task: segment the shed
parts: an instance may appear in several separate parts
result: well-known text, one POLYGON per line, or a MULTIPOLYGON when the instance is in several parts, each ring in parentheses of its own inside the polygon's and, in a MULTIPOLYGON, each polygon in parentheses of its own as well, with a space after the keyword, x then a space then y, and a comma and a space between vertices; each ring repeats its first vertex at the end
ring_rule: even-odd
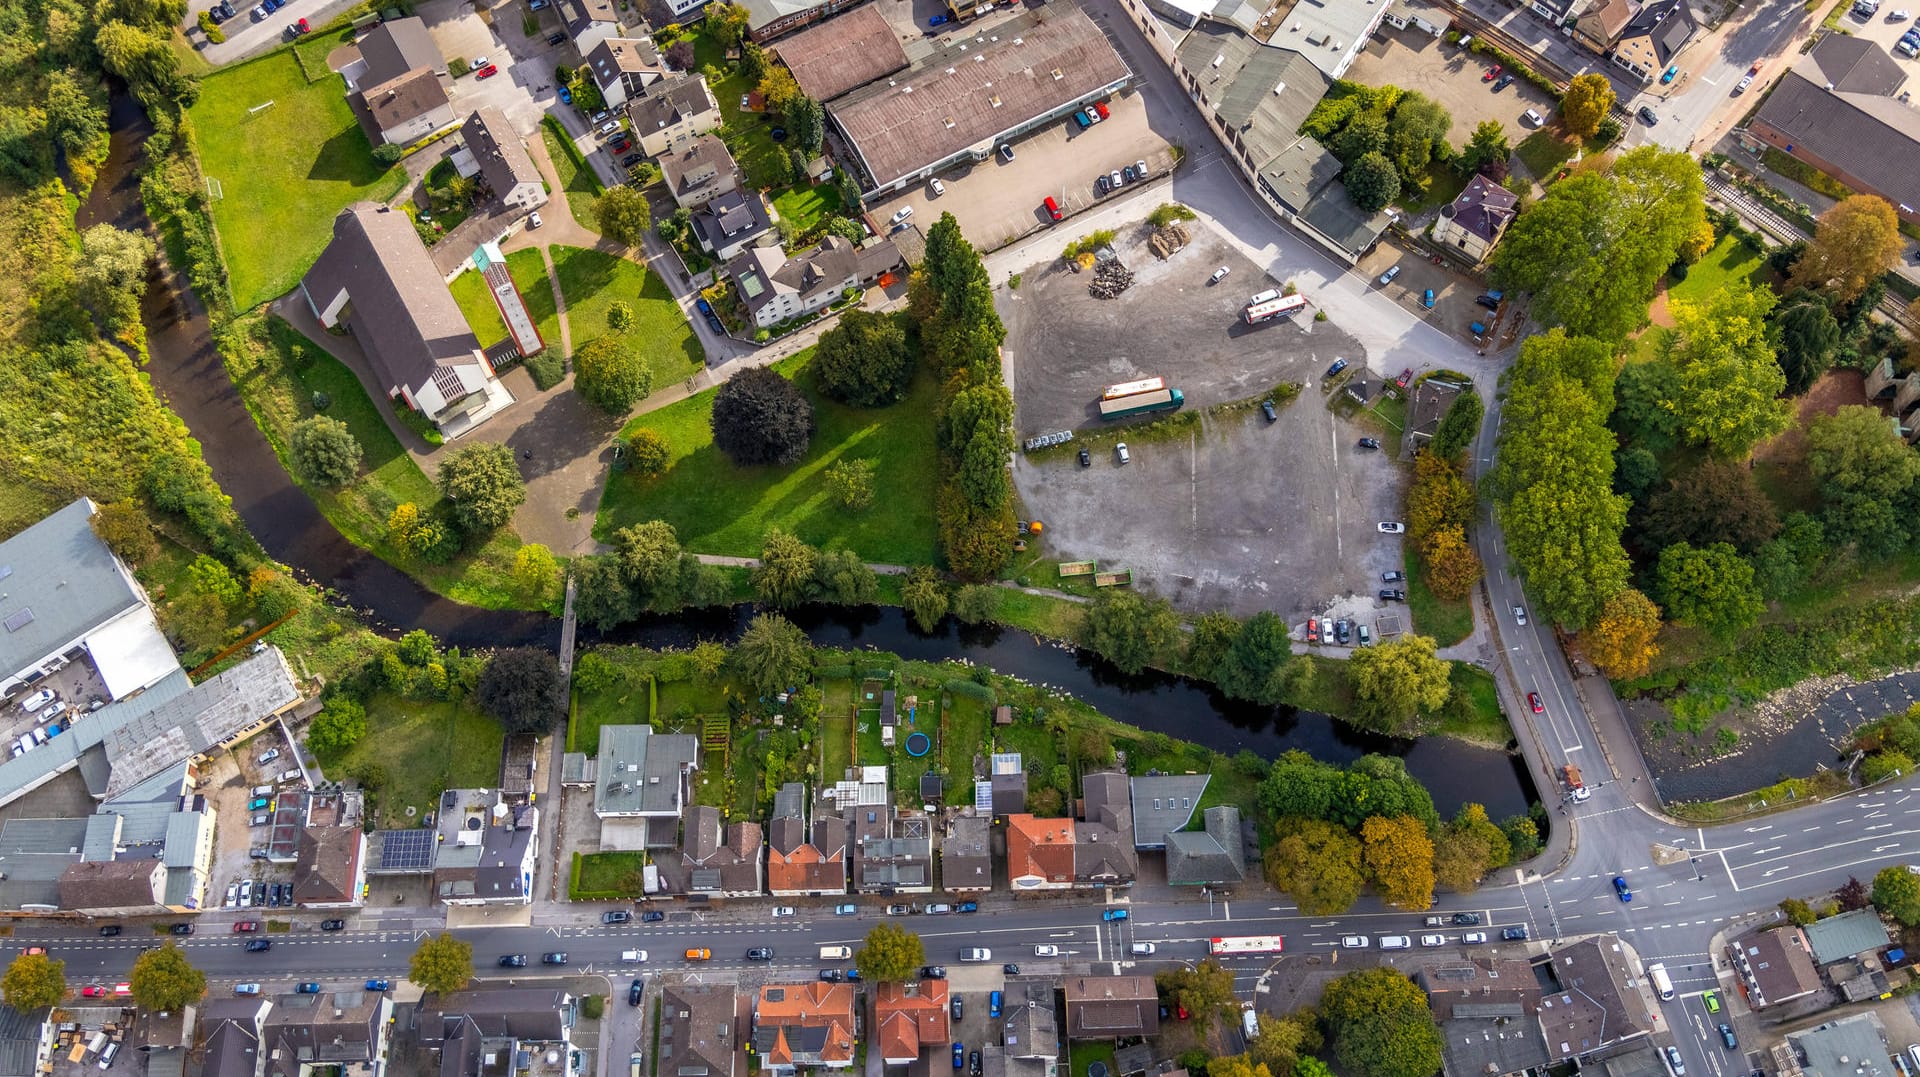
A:
POLYGON ((1013 721, 1013 710, 1011 706, 1003 704, 995 707, 993 718, 995 726, 1010 726, 1013 721))

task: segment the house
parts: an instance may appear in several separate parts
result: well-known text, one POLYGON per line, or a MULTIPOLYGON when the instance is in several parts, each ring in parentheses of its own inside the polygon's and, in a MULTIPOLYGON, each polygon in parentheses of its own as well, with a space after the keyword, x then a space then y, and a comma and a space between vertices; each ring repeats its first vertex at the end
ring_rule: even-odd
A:
POLYGON ((607 37, 584 54, 589 71, 608 108, 620 108, 672 73, 649 38, 607 37))
POLYGON ((703 1077, 733 1077, 741 1042, 737 1031, 739 1022, 736 988, 730 984, 675 984, 663 988, 657 1029, 660 1064, 675 1074, 703 1077))
POLYGON ((1541 991, 1526 961, 1515 959, 1470 959, 1451 964, 1424 967, 1415 974, 1415 982, 1426 992, 1433 1015, 1441 1030, 1444 1071, 1456 1074, 1514 1074, 1545 1071, 1550 1062, 1540 1026, 1534 1017, 1541 1004, 1541 991))
POLYGON ((810 835, 805 818, 806 788, 802 783, 786 783, 776 795, 773 815, 769 822, 766 873, 768 890, 775 897, 820 896, 847 892, 847 823, 830 812, 818 812, 810 835))
POLYGON ((719 809, 710 806, 696 805, 687 809, 681 870, 674 874, 675 889, 685 893, 740 897, 758 896, 765 890, 762 858, 762 828, 755 822, 737 822, 723 827, 719 809))
POLYGON ((145 1058, 145 1077, 184 1077, 188 1053, 194 1048, 199 1006, 192 1003, 166 1011, 140 1010, 134 1015, 132 1025, 123 1044, 123 1050, 137 1049, 145 1058))
POLYGON ((872 1042, 878 1050, 884 1063, 890 1066, 913 1066, 926 1050, 945 1052, 949 1039, 948 983, 942 979, 924 979, 911 983, 881 982, 872 989, 874 1013, 872 1042))
POLYGON ((341 908, 361 905, 366 883, 366 835, 358 826, 335 826, 319 827, 310 825, 302 830, 294 879, 293 903, 308 908, 341 908))
POLYGON ((1132 841, 1136 849, 1165 849, 1169 834, 1184 830, 1189 825, 1210 781, 1210 774, 1165 774, 1155 773, 1132 778, 1129 783, 1133 828, 1132 841))
POLYGON ((864 288, 901 263, 898 249, 886 239, 858 249, 841 236, 829 235, 811 250, 789 257, 777 247, 748 248, 724 267, 757 327, 770 328, 797 317, 819 311, 843 297, 850 290, 864 288))
POLYGON ((341 70, 352 108, 372 144, 408 145, 455 121, 447 66, 421 18, 409 17, 382 21, 357 41, 358 60, 341 70))
POLYGON ((166 867, 155 858, 127 860, 81 861, 68 866, 59 879, 60 909, 91 915, 136 915, 168 911, 164 900, 166 867))
POLYGON ((1889 1033, 1877 1013, 1869 1011, 1827 1022, 1810 1029, 1787 1033, 1787 1046, 1797 1060, 1806 1060, 1800 1070, 1808 1077, 1898 1077, 1901 1071, 1892 1061, 1889 1033))
POLYGON ((1730 961, 1743 982, 1750 1005, 1757 1010, 1811 994, 1823 987, 1803 928, 1790 925, 1757 932, 1736 941, 1727 948, 1730 961))
POLYGON ((759 1058, 761 1070, 790 1077, 800 1069, 851 1069, 855 1056, 856 1038, 855 985, 814 980, 800 983, 768 984, 761 987, 756 1001, 751 1052, 759 1058))
MULTIPOLYGON (((475 986, 449 996, 429 996, 411 1011, 413 1039, 438 1058, 422 1069, 447 1077, 503 1077, 508 1060, 541 1058, 555 1052, 564 1060, 572 1050, 571 1033, 579 1018, 577 999, 562 988, 475 986)), ((533 1072, 555 1073, 552 1069, 533 1072)))
MULTIPOLYGON (((622 35, 624 29, 618 18, 615 0, 556 0, 555 9, 576 49, 583 57, 589 55, 603 42, 622 35)), ((676 17, 681 14, 679 7, 675 6, 676 17)))
POLYGON ((353 987, 316 994, 285 994, 276 996, 262 1027, 262 1040, 267 1056, 266 1077, 309 1077, 320 1072, 341 1077, 381 1077, 386 1068, 393 1003, 389 994, 353 987))
POLYGON ((983 1077, 1057 1077, 1061 1047, 1053 998, 1053 983, 1029 981, 1009 981, 1006 988, 1000 1044, 990 1044, 984 1049, 983 1077))
POLYGON ((260 1077, 264 1060, 260 1046, 266 1015, 271 1011, 272 1001, 263 997, 216 998, 208 998, 198 1005, 196 1033, 203 1062, 201 1073, 206 1077, 260 1077))
POLYGON ((1074 826, 1074 875, 1076 887, 1131 886, 1137 872, 1137 855, 1134 849, 1128 776, 1119 772, 1101 772, 1082 776, 1082 817, 1074 826))
POLYGON ((1874 42, 1832 33, 1784 74, 1749 122, 1747 135, 1828 174, 1855 191, 1877 195, 1892 205, 1903 221, 1920 224, 1920 112, 1902 98, 1905 70, 1874 42))
POLYGON ((748 33, 751 40, 763 44, 783 35, 818 22, 839 11, 859 4, 863 0, 741 0, 741 5, 748 13, 748 33))
POLYGON ((1068 978, 1063 984, 1067 1021, 1067 1039, 1073 1040, 1113 1039, 1136 1036, 1143 1037, 1156 1035, 1159 1027, 1158 998, 1153 976, 1143 975, 1117 975, 1113 976, 1080 976, 1068 978))
POLYGON ((721 261, 729 261, 749 247, 769 246, 779 242, 771 213, 760 191, 735 189, 718 195, 692 215, 693 230, 701 246, 721 261))
POLYGON ((1627 23, 1620 33, 1611 58, 1615 65, 1631 72, 1643 82, 1650 81, 1670 66, 1698 28, 1684 0, 1650 0, 1627 23))
POLYGON ((1525 8, 1557 30, 1563 33, 1576 24, 1579 17, 1593 0, 1527 0, 1525 8))
POLYGON ((625 107, 641 152, 655 158, 684 153, 697 137, 713 131, 720 126, 722 118, 719 106, 702 74, 658 84, 648 93, 633 98, 625 107))
POLYGON ((989 760, 990 801, 992 814, 1000 816, 1026 812, 1027 778, 1021 753, 993 753, 989 760))
POLYGON ((718 195, 735 189, 739 183, 737 168, 728 150, 718 138, 711 135, 698 135, 685 143, 683 148, 661 155, 657 159, 664 180, 677 205, 687 208, 701 207, 718 195))
POLYGON ((1471 384, 1451 381, 1436 376, 1424 378, 1414 384, 1408 410, 1408 419, 1403 442, 1407 451, 1414 451, 1432 439, 1445 415, 1459 395, 1471 389, 1471 384))
POLYGON ((838 16, 785 37, 773 48, 780 62, 788 68, 803 93, 817 101, 827 102, 849 91, 906 68, 910 61, 897 35, 877 4, 862 4, 838 16))
POLYGON ((660 849, 677 847, 680 818, 687 804, 691 803, 690 776, 699 764, 699 738, 691 734, 657 734, 647 725, 604 725, 600 728, 598 754, 593 778, 595 815, 601 820, 601 847, 608 850, 660 849))
POLYGON ((991 37, 960 36, 937 43, 934 51, 886 80, 854 90, 827 105, 828 117, 850 151, 841 161, 851 166, 869 199, 913 187, 958 161, 985 161, 1001 143, 1047 125, 1129 84, 1134 76, 1100 28, 1080 8, 1057 2, 998 23, 991 37))
POLYGON ((1410 29, 1425 33, 1434 38, 1440 38, 1451 25, 1451 15, 1442 7, 1427 0, 1392 0, 1384 14, 1384 22, 1401 30, 1410 29))
POLYGON ((1067 819, 1038 818, 1029 814, 1013 814, 1005 817, 1009 885, 1017 892, 1072 889, 1074 883, 1074 850, 1072 821, 1067 819))
POLYGON ((539 818, 539 810, 523 800, 509 801, 496 790, 449 790, 443 793, 437 823, 439 841, 433 855, 433 887, 442 901, 450 905, 526 904, 531 902, 539 818))
POLYGON ((992 888, 991 828, 989 819, 976 815, 955 815, 950 817, 941 845, 941 885, 944 890, 954 893, 983 893, 992 888))
POLYGON ((1587 1058, 1650 1034, 1657 1018, 1648 1008, 1644 994, 1637 986, 1638 977, 1617 936, 1594 936, 1552 951, 1546 964, 1558 988, 1542 994, 1538 1020, 1549 1057, 1555 1062, 1587 1058))
POLYGON ((1576 18, 1572 36, 1574 41, 1593 52, 1604 55, 1613 49, 1629 23, 1640 11, 1640 0, 1596 0, 1576 18))
POLYGON ((1169 884, 1214 886, 1235 884, 1244 881, 1247 868, 1240 810, 1235 805, 1217 805, 1203 812, 1204 831, 1177 831, 1166 836, 1166 871, 1169 884))
POLYGON ((300 283, 301 295, 324 328, 346 328, 366 355, 377 389, 422 414, 450 439, 465 434, 514 401, 501 383, 407 215, 373 202, 358 202, 341 211, 335 218, 332 242, 300 283))
POLYGON ((859 809, 862 819, 875 813, 880 816, 878 823, 856 822, 851 825, 855 839, 852 864, 853 889, 857 893, 911 894, 932 892, 933 887, 932 821, 923 813, 903 811, 892 813, 859 809))
POLYGON ((477 178, 481 185, 510 209, 531 211, 546 203, 548 199, 543 180, 527 151, 521 137, 497 107, 489 106, 474 110, 459 132, 462 145, 449 158, 462 177, 477 178))
POLYGON ((1819 920, 1803 928, 1802 932, 1815 964, 1821 966, 1885 947, 1890 943, 1887 931, 1876 910, 1868 908, 1855 910, 1819 920))
POLYGON ((1441 208, 1433 227, 1433 240, 1459 252, 1475 265, 1484 261, 1516 214, 1518 199, 1516 195, 1491 180, 1484 174, 1476 174, 1454 200, 1441 208))
POLYGON ((0 564, 10 569, 0 600, 0 617, 7 629, 0 639, 0 696, 10 705, 50 684, 64 695, 59 683, 91 669, 101 695, 115 701, 151 687, 180 669, 172 649, 157 625, 149 597, 130 569, 94 532, 91 524, 99 506, 83 496, 0 543, 0 564), (74 666, 67 678, 54 677, 74 666))

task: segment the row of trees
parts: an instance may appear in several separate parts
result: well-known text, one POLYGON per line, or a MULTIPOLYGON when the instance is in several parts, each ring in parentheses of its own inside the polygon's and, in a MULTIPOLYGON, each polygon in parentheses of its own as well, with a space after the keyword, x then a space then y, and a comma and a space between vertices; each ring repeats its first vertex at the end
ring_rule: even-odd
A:
POLYGON ((724 575, 681 547, 674 527, 656 519, 617 530, 613 537, 614 552, 578 557, 571 563, 576 584, 575 613, 581 622, 603 631, 631 621, 648 612, 665 613, 685 608, 720 604, 730 599, 731 587, 724 575))
MULTIPOLYGON (((1248 1040, 1245 1054, 1207 1059, 1202 1051, 1181 1059, 1193 1073, 1203 1069, 1207 1077, 1331 1077, 1332 1069, 1315 1054, 1329 1047, 1342 1072, 1368 1077, 1427 1077, 1441 1068, 1442 1039, 1425 994, 1408 976, 1389 966, 1351 972, 1327 983, 1317 1008, 1304 1008, 1278 1017, 1262 1014, 1257 1017, 1257 1035, 1248 1040)), ((1160 992, 1189 1011, 1196 1022, 1210 1022, 1215 1014, 1237 1010, 1232 974, 1210 960, 1195 967, 1157 975, 1160 992)))

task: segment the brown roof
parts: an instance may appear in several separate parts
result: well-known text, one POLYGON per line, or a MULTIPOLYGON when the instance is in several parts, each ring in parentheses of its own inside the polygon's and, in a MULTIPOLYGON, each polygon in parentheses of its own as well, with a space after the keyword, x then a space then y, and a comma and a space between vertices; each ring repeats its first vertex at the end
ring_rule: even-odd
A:
POLYGON ((1152 976, 1094 976, 1069 978, 1064 985, 1068 1022, 1067 1039, 1105 1039, 1123 1036, 1151 1036, 1158 1031, 1158 997, 1152 976))
MULTIPOLYGON (((542 179, 519 135, 499 108, 490 106, 475 110, 463 126, 461 133, 467 148, 479 166, 481 175, 496 197, 504 197, 516 186, 523 183, 541 184, 542 179)), ((448 400, 457 396, 457 391, 448 394, 448 400)))
POLYGON ((635 133, 641 135, 677 124, 710 111, 717 111, 718 106, 703 76, 696 76, 656 84, 648 93, 629 102, 627 112, 635 133))
POLYGON ((1489 241, 1496 240, 1504 228, 1515 216, 1518 196, 1489 180, 1484 174, 1476 174, 1455 200, 1441 210, 1442 215, 1449 217, 1467 231, 1489 241))
POLYGON ((1795 64, 1793 69, 1815 82, 1832 86, 1837 93, 1861 93, 1892 97, 1906 80, 1905 71, 1881 46, 1872 41, 1841 34, 1826 36, 1803 60, 1795 64))
POLYGON ((756 1052, 770 1065, 794 1065, 797 1057, 801 1064, 844 1064, 853 1061, 855 1045, 855 993, 853 984, 814 981, 797 984, 771 984, 761 987, 756 1006, 754 1040, 756 1052))
POLYGON ((363 99, 377 127, 383 132, 392 129, 448 104, 449 98, 438 77, 428 67, 418 67, 372 87, 364 91, 363 99))
POLYGON ((1116 772, 1102 772, 1083 776, 1083 819, 1074 827, 1074 866, 1076 881, 1115 881, 1130 884, 1137 872, 1137 856, 1133 843, 1131 794, 1127 775, 1116 772))
POLYGON ((1751 1004, 1757 1008, 1777 1004, 1806 994, 1818 988, 1821 982, 1801 929, 1797 927, 1784 927, 1758 933, 1738 941, 1733 948, 1745 964, 1740 970, 1749 976, 1753 990, 1749 992, 1751 1004))
POLYGON ((598 82, 603 85, 610 83, 617 74, 665 74, 667 70, 653 42, 646 38, 627 38, 613 37, 600 42, 585 57, 594 70, 598 82))
POLYGON ((1131 71, 1096 24, 1079 8, 1049 7, 996 26, 997 41, 968 35, 885 83, 878 83, 844 97, 828 108, 876 186, 882 186, 943 160, 1131 78, 1131 71))
POLYGON ((766 868, 766 880, 769 891, 812 891, 840 893, 846 890, 846 846, 844 821, 831 817, 818 820, 814 828, 815 837, 828 839, 831 849, 823 849, 807 839, 803 821, 793 817, 772 820, 769 827, 770 838, 766 868))
POLYGON ((1072 882, 1074 873, 1072 820, 1055 818, 1042 819, 1027 813, 1006 816, 1008 873, 1011 880, 1030 875, 1054 883, 1072 882))
POLYGON ((948 986, 946 980, 929 980, 908 984, 885 982, 876 986, 874 997, 877 1037, 884 1061, 895 1062, 917 1058, 924 1047, 944 1045, 949 1039, 949 1024, 947 1004, 948 986))
POLYGON ((716 137, 706 133, 693 139, 684 151, 663 156, 658 161, 664 179, 674 192, 687 193, 717 181, 718 177, 726 175, 734 170, 735 164, 725 145, 716 137))
POLYGON ((790 70, 804 94, 823 102, 907 66, 909 60, 892 28, 877 4, 866 4, 786 38, 774 47, 778 57, 790 70))
POLYGON ((1638 5, 1631 0, 1601 0, 1579 17, 1578 23, 1598 38, 1611 42, 1616 39, 1622 30, 1638 11, 1638 5))
POLYGON ((294 901, 301 903, 334 903, 354 900, 358 896, 353 892, 364 845, 362 831, 354 827, 307 827, 300 836, 294 886, 294 901))
POLYGON ((702 1077, 731 1077, 739 1044, 737 1032, 736 988, 729 984, 675 985, 663 989, 660 1037, 670 1048, 674 1074, 698 1074, 702 1077))
POLYGON ((357 45, 365 69, 357 82, 360 88, 385 82, 418 68, 424 67, 437 72, 447 68, 421 17, 408 17, 384 21, 361 37, 357 45))
POLYGON ((1633 975, 1617 937, 1601 936, 1568 945, 1551 953, 1551 969, 1561 990, 1543 994, 1538 1018, 1550 1055, 1556 1059, 1587 1054, 1609 1044, 1643 1035, 1652 1030, 1652 1022, 1641 991, 1629 985, 1633 975))
POLYGON ((61 907, 73 909, 133 908, 161 904, 162 892, 155 878, 164 879, 165 868, 160 860, 148 856, 125 860, 76 862, 67 866, 57 880, 61 907))

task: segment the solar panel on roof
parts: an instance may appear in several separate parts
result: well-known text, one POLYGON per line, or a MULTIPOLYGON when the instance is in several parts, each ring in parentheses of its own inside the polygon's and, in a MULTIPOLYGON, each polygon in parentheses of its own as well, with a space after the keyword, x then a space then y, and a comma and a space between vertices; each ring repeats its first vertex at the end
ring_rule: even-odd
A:
POLYGON ((423 869, 431 866, 435 831, 425 828, 414 828, 405 830, 382 831, 382 866, 389 869, 423 869))
POLYGON ((17 631, 33 621, 34 617, 33 610, 29 607, 16 612, 5 619, 4 623, 6 630, 10 632, 17 631))

